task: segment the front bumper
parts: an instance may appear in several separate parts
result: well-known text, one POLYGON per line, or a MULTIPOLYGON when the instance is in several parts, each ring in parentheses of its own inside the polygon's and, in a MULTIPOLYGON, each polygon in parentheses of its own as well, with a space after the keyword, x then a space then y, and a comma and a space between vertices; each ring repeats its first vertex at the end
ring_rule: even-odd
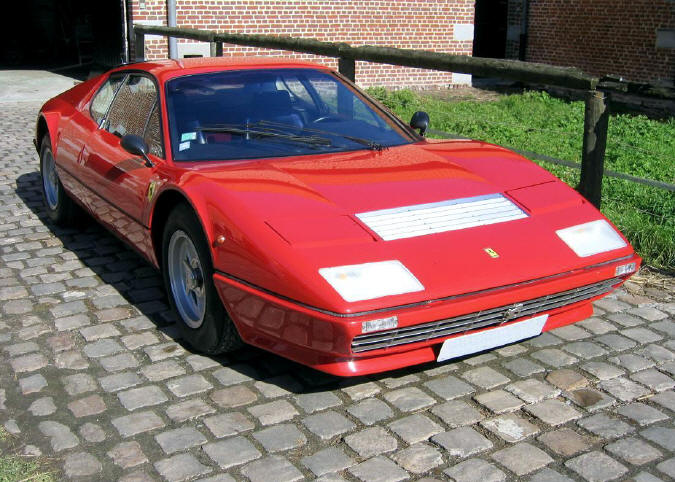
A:
POLYGON ((340 376, 357 376, 386 371, 416 364, 435 361, 443 341, 449 338, 494 327, 506 323, 516 323, 536 315, 549 314, 543 332, 584 319, 592 314, 591 302, 604 296, 621 284, 629 276, 615 277, 616 266, 634 262, 639 268, 640 258, 635 255, 629 257, 544 278, 408 306, 383 309, 376 312, 348 314, 332 313, 286 299, 220 273, 214 275, 215 285, 242 338, 245 342, 322 371, 340 376), (398 328, 366 335, 362 335, 362 322, 395 315, 398 317, 398 328), (560 297, 564 293, 583 293, 585 296, 560 297), (457 320, 470 320, 470 323, 457 324, 457 320))

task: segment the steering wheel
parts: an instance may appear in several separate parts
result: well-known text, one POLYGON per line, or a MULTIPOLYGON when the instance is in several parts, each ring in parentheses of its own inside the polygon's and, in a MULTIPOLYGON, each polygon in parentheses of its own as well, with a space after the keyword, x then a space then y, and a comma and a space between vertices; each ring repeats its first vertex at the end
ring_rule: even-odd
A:
POLYGON ((339 122, 343 119, 336 115, 328 114, 330 115, 325 115, 317 118, 311 122, 315 124, 319 123, 331 121, 334 122, 339 122))

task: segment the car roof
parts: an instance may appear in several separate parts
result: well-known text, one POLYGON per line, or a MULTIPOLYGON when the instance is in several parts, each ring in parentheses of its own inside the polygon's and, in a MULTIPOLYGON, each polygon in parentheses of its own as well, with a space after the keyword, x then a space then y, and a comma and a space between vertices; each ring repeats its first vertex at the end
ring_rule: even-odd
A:
POLYGON ((242 56, 232 57, 208 57, 172 59, 140 62, 127 64, 116 69, 117 71, 128 70, 145 70, 158 77, 166 78, 204 72, 223 70, 266 68, 304 68, 327 69, 329 68, 317 63, 280 57, 242 56))

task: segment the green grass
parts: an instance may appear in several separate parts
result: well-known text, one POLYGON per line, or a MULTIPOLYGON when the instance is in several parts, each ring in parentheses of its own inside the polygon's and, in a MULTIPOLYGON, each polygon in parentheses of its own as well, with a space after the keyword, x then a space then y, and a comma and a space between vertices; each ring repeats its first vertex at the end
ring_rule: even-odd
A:
MULTIPOLYGON (((430 128, 574 162, 581 162, 584 103, 561 100, 542 92, 531 92, 502 96, 493 101, 450 101, 405 90, 391 92, 381 88, 370 88, 369 93, 407 122, 415 110, 426 110, 432 119, 430 128)), ((602 211, 621 229, 648 265, 671 272, 675 272, 675 193, 619 179, 604 177, 602 211)), ((641 116, 622 114, 610 117, 605 168, 632 175, 675 184, 675 120, 657 121, 641 116)), ((535 161, 572 186, 576 186, 579 179, 579 170, 544 162, 535 161)))
MULTIPOLYGON (((0 447, 0 482, 17 482, 21 481, 42 482, 53 482, 54 479, 50 473, 45 470, 43 465, 40 460, 33 458, 7 454, 3 447, 0 447)), ((2 428, 0 428, 0 441, 4 447, 11 436, 2 428)))

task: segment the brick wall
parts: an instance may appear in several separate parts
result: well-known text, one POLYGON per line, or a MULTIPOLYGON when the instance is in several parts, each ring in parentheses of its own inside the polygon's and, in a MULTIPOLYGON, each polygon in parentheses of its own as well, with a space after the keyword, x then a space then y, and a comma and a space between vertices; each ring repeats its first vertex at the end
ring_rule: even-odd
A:
MULTIPOLYGON (((675 80, 675 50, 671 47, 657 47, 657 39, 665 32, 672 32, 675 28, 675 0, 529 0, 529 11, 527 54, 526 60, 531 61, 578 67, 587 73, 595 75, 617 74, 630 80, 647 82, 675 80)), ((517 25, 523 0, 510 0, 509 25, 517 25)), ((517 57, 518 41, 512 41, 507 50, 512 58, 517 57)), ((659 45, 665 45, 663 41, 659 40, 659 45)))
MULTIPOLYGON (((275 34, 349 43, 353 45, 376 45, 437 51, 466 55, 471 55, 473 40, 474 0, 427 0, 423 2, 402 0, 377 1, 373 0, 294 0, 266 1, 177 0, 177 26, 249 34, 275 34)), ((445 86, 470 82, 470 78, 462 75, 362 62, 356 62, 356 80, 360 86, 381 85, 395 87, 406 86, 420 88, 445 86)), ((166 25, 166 0, 133 0, 131 5, 134 22, 155 25, 166 25)), ((337 60, 311 55, 235 46, 224 44, 224 55, 253 55, 284 56, 311 60, 337 67, 337 60)), ((168 52, 167 41, 163 38, 148 38, 146 42, 146 59, 166 58, 168 52)), ((208 55, 208 45, 179 39, 179 54, 197 54, 208 55)))

